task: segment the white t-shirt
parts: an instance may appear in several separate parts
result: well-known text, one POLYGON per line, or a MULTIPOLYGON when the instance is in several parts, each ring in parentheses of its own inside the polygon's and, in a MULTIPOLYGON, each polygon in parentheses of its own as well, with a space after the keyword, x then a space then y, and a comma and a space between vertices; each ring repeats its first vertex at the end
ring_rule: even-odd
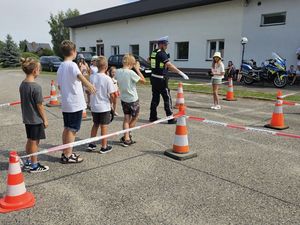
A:
POLYGON ((118 81, 119 87, 121 94, 121 100, 124 102, 129 103, 136 102, 138 99, 138 95, 136 86, 136 82, 137 84, 141 78, 133 71, 128 69, 118 69, 115 76, 117 81, 118 81))
POLYGON ((60 87, 61 101, 62 107, 61 107, 63 112, 67 112, 70 113, 80 111, 86 109, 86 104, 85 100, 81 81, 78 79, 78 75, 81 74, 81 73, 76 63, 75 63, 71 61, 64 61, 60 66, 57 72, 57 78, 58 84, 60 87))
POLYGON ((90 74, 94 74, 98 73, 98 68, 96 66, 92 65, 90 67, 92 73, 90 74))
POLYGON ((109 76, 103 73, 95 73, 97 74, 92 74, 90 78, 90 82, 95 86, 96 90, 96 94, 92 94, 90 97, 90 101, 91 111, 94 112, 99 113, 111 111, 110 94, 112 94, 116 92, 115 86, 114 86, 113 82, 109 76))
MULTIPOLYGON (((225 68, 223 62, 220 61, 218 64, 216 63, 214 68, 212 68, 212 72, 216 74, 226 73, 225 72, 225 68)), ((222 79, 225 77, 220 75, 219 75, 215 75, 214 74, 213 79, 222 79)))

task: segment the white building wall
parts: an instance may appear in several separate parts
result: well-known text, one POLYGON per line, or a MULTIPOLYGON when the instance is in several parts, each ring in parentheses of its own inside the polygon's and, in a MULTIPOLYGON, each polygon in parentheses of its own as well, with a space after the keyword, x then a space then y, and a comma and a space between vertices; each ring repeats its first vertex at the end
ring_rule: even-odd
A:
POLYGON ((260 1, 251 0, 249 5, 244 8, 244 12, 243 35, 249 38, 249 42, 246 46, 245 54, 245 58, 253 58, 259 63, 268 58, 270 58, 273 51, 277 52, 283 57, 287 59, 287 65, 296 64, 296 49, 300 47, 300 18, 299 14, 300 10, 300 0, 260 0, 261 6, 257 4, 260 1), (286 24, 284 25, 261 27, 261 14, 276 13, 278 12, 287 12, 286 24))
POLYGON ((170 43, 168 51, 173 62, 175 53, 175 42, 189 41, 189 61, 176 61, 175 63, 178 67, 189 68, 209 68, 211 65, 211 61, 207 61, 207 40, 216 39, 225 39, 225 51, 224 61, 232 60, 238 65, 240 61, 241 49, 240 41, 242 30, 243 6, 241 0, 234 0, 236 1, 198 7, 137 18, 102 24, 72 29, 72 37, 78 47, 85 47, 88 52, 89 47, 96 46, 96 40, 102 39, 105 46, 105 54, 108 58, 111 54, 111 46, 116 45, 120 45, 120 54, 129 52, 129 45, 135 44, 139 44, 140 48, 140 55, 145 58, 149 58, 149 41, 155 40, 160 37, 168 35, 170 43))

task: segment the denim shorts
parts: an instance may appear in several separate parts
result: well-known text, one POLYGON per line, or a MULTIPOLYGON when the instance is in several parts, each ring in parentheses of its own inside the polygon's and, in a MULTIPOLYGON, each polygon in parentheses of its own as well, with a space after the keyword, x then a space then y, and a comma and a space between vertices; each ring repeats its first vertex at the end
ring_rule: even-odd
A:
POLYGON ((82 116, 83 111, 81 109, 81 111, 69 113, 65 112, 63 112, 64 127, 69 130, 73 132, 77 132, 79 131, 81 126, 82 116))
POLYGON ((212 84, 214 85, 218 85, 222 84, 222 79, 220 79, 212 78, 212 84))

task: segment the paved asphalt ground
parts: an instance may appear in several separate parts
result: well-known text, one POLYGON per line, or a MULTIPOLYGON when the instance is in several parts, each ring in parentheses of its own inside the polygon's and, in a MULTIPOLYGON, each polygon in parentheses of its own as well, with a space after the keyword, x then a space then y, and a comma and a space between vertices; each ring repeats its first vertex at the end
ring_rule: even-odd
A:
MULTIPOLYGON (((191 150, 198 153, 198 157, 184 162, 179 162, 166 157, 162 153, 171 147, 175 129, 174 125, 161 124, 150 128, 140 130, 133 134, 138 143, 130 148, 123 148, 117 144, 119 138, 113 138, 114 151, 105 155, 85 152, 85 146, 75 148, 86 160, 80 165, 63 165, 59 163, 60 152, 39 157, 43 163, 50 166, 50 172, 32 175, 24 172, 27 189, 36 196, 36 206, 30 209, 6 214, 0 214, 0 225, 41 225, 94 225, 98 224, 109 225, 195 225, 226 224, 249 225, 300 224, 300 163, 299 140, 241 131, 189 121, 189 137, 191 150)), ((237 102, 222 102, 223 107, 222 111, 210 111, 211 96, 198 94, 185 93, 188 114, 219 121, 241 124, 260 128, 269 121, 274 107, 272 102, 239 99, 237 102)), ((24 128, 22 123, 20 107, 0 108, 0 193, 5 193, 9 150, 18 150, 22 155, 26 139, 24 128)), ((19 99, 18 87, 24 75, 19 71, 0 71, 0 103, 10 102, 19 99)), ((41 143, 41 148, 47 148, 61 144, 62 116, 59 108, 47 108, 50 125, 47 131, 47 139, 41 143)), ((300 134, 300 108, 292 107, 284 107, 286 122, 291 127, 285 132, 300 134)), ((147 123, 150 98, 150 87, 140 87, 139 92, 142 107, 139 125, 147 123)), ((92 121, 85 121, 77 139, 88 139, 92 121)), ((51 76, 40 76, 37 81, 43 86, 45 96, 49 94, 51 76)), ((111 132, 120 130, 122 117, 118 117, 109 128, 111 132)), ((160 115, 164 117, 161 104, 160 115)))

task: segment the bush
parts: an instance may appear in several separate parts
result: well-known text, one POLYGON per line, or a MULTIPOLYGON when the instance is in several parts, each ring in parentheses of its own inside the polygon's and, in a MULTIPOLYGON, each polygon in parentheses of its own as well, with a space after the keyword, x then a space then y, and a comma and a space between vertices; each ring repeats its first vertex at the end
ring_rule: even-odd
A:
POLYGON ((49 49, 43 49, 37 54, 40 56, 53 56, 54 54, 53 50, 49 49))
POLYGON ((29 52, 22 52, 21 55, 21 57, 26 58, 31 57, 32 58, 39 59, 39 56, 37 54, 29 52))

